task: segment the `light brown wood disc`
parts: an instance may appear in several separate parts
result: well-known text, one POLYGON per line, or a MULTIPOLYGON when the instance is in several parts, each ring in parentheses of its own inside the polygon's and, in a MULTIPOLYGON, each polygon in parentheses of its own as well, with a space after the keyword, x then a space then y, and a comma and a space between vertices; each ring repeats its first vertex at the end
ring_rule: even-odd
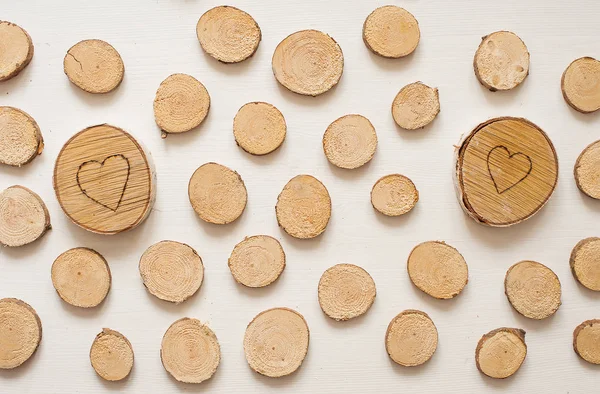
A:
POLYGON ((160 85, 156 93, 154 104, 154 114, 156 123, 163 132, 163 139, 170 133, 181 133, 189 131, 195 128, 201 124, 207 116, 210 106, 210 96, 204 85, 192 76, 185 74, 173 74, 166 78, 160 85))
POLYGON ((497 31, 482 38, 482 41, 477 50, 474 59, 474 69, 477 77, 481 84, 491 91, 499 91, 510 90, 522 83, 529 73, 529 69, 530 55, 526 46, 522 40, 514 33, 507 31, 497 31))
POLYGON ((288 375, 296 371, 301 365, 308 352, 309 340, 309 328, 303 316, 294 310, 286 308, 273 308, 260 313, 248 324, 244 338, 244 350, 247 361, 250 367, 259 374, 274 378, 288 375))
POLYGON ((388 58, 400 58, 411 54, 416 48, 420 40, 420 31, 418 22, 411 13, 400 7, 392 5, 388 5, 375 9, 366 19, 363 26, 363 40, 368 48, 376 54, 388 58))
POLYGON ((237 144, 248 153, 255 155, 265 155, 274 151, 282 144, 286 136, 287 128, 285 120, 281 113, 277 108, 270 104, 262 102, 252 102, 246 104, 240 108, 234 119, 233 128, 233 133, 237 144))
POLYGON ((23 111, 16 108, 0 106, 0 164, 4 164, 19 167, 28 163, 42 153, 44 146, 42 135, 38 125, 33 118, 23 111))
POLYGON ((90 349, 90 357, 91 365, 99 376, 108 381, 118 381, 126 378, 130 373, 133 367, 134 361, 134 353, 130 342, 125 336, 118 332, 104 327, 102 331, 97 335, 90 349))
POLYGON ((594 319, 585 321, 575 328, 573 335, 573 348, 577 355, 587 362, 594 364, 600 364, 600 319, 594 319))
POLYGON ((201 166, 195 171, 190 180, 188 188, 188 194, 192 207, 202 220, 215 224, 227 224, 236 220, 243 212, 246 206, 247 200, 247 191, 244 182, 238 173, 226 167, 216 163, 210 162, 201 166))
POLYGON ((178 381, 185 383, 200 383, 211 378, 219 366, 221 355, 219 343, 213 331, 207 326, 196 319, 188 318, 183 318, 174 322, 167 330, 163 337, 161 347, 161 361, 166 371, 178 381))
POLYGON ((262 38, 260 28, 254 19, 247 13, 237 8, 230 6, 219 6, 209 10, 201 16, 197 24, 197 36, 203 50, 208 54, 219 61, 225 63, 238 63, 252 56, 256 51, 262 38))
POLYGON ((20 300, 12 298, 5 298, 0 300, 0 369, 12 369, 20 366, 34 354, 38 347, 42 338, 42 327, 41 322, 35 310, 28 304, 20 300))
POLYGON ((405 310, 396 316, 389 324, 386 332, 385 341, 386 349, 389 356, 393 361, 400 365, 408 367, 417 366, 425 363, 431 358, 437 349, 438 341, 438 332, 436 327, 433 322, 427 314, 421 311, 415 310, 405 310))
POLYGON ((323 136, 323 148, 326 156, 330 163, 338 167, 346 169, 354 169, 360 167, 370 161, 374 156, 377 146, 377 137, 375 129, 371 122, 366 118, 360 115, 351 114, 353 115, 346 115, 336 120, 329 125, 323 136))
POLYGON ((144 285, 150 293, 160 299, 175 303, 181 303, 196 293, 202 284, 204 275, 204 266, 201 258, 194 249, 185 244, 173 241, 161 241, 149 247, 140 258, 139 269, 144 285))
POLYGON ((291 91, 302 95, 315 96, 325 93, 338 83, 343 73, 344 60, 342 50, 335 40, 325 33, 315 30, 304 30, 292 34, 285 38, 276 48, 272 60, 272 66, 274 74, 278 82, 291 91))
POLYGON ((331 216, 331 200, 327 189, 319 180, 309 175, 298 175, 290 180, 285 186, 279 195, 276 206, 276 214, 279 226, 288 234, 296 238, 304 239, 313 238, 324 232, 331 216))
POLYGON ((419 195, 415 185, 409 178, 399 174, 390 174, 381 178, 376 182, 371 191, 371 202, 373 207, 379 212, 387 216, 400 216, 412 210, 418 201, 419 195))
POLYGON ((396 123, 402 128, 408 130, 414 130, 422 128, 426 126, 433 121, 440 111, 439 93, 437 88, 432 88, 420 82, 415 82, 403 87, 396 96, 392 104, 392 115, 396 123))
POLYGON ((84 229, 101 234, 115 234, 136 227, 149 215, 155 199, 156 189, 156 177, 151 157, 135 139, 125 131, 111 125, 104 124, 89 127, 71 137, 63 147, 55 163, 53 181, 54 189, 61 208, 72 221, 84 229))
POLYGON ((286 257, 283 249, 279 241, 272 237, 265 235, 258 235, 246 238, 235 246, 228 261, 229 268, 235 280, 242 285, 253 288, 265 287, 272 283, 280 276, 284 269, 286 264, 286 257))
POLYGON ((595 291, 600 291, 600 238, 595 237, 591 237, 579 241, 573 249, 570 256, 570 265, 572 273, 575 278, 580 284, 589 289, 595 291))
POLYGON ((505 117, 492 119, 480 124, 464 139, 456 151, 456 186, 459 202, 466 213, 477 222, 496 227, 509 226, 523 221, 537 213, 546 203, 555 189, 558 176, 558 161, 554 147, 547 135, 539 127, 525 119, 505 117))
POLYGON ((321 277, 318 286, 318 293, 319 303, 324 313, 332 319, 340 321, 345 321, 362 315, 369 310, 376 298, 376 288, 375 283, 370 275, 362 268, 358 266, 350 264, 338 264, 326 270, 321 277))
POLYGON ((577 160, 574 167, 574 175, 577 186, 583 193, 592 198, 596 199, 600 199, 600 140, 589 145, 582 151, 577 160))
POLYGON ((30 36, 24 29, 10 22, 0 21, 0 82, 14 77, 20 73, 30 62, 34 54, 34 47, 30 36))
POLYGON ((90 308, 98 305, 106 298, 111 286, 111 274, 109 266, 104 257, 94 250, 82 247, 79 247, 68 250, 57 257, 54 262, 51 269, 51 276, 53 284, 58 294, 62 300, 74 306, 85 308, 90 308))
POLYGON ((492 378, 503 379, 513 375, 521 366, 525 359, 527 352, 527 347, 525 343, 525 331, 521 329, 509 328, 503 327, 489 332, 483 336, 479 341, 475 353, 476 365, 480 372, 492 378))
POLYGON ((51 227, 49 212, 41 198, 34 192, 22 186, 16 185, 8 188, 0 193, 0 244, 11 247, 16 247, 28 244, 42 237, 51 227))
POLYGON ((64 60, 64 72, 72 83, 81 89, 87 92, 96 94, 107 93, 112 91, 120 85, 123 79, 125 70, 123 61, 116 49, 106 42, 98 39, 83 40, 76 44, 67 51, 64 60))
POLYGON ((585 113, 589 113, 594 112, 600 109, 600 61, 590 57, 583 57, 572 62, 567 68, 563 74, 561 81, 561 87, 564 99, 571 107, 580 112, 585 113))
POLYGON ((561 304, 561 285, 559 280, 555 273, 550 269, 542 264, 532 261, 522 261, 510 267, 505 276, 505 292, 509 301, 515 310, 524 316, 529 318, 538 320, 546 318, 552 315, 557 311, 561 304))

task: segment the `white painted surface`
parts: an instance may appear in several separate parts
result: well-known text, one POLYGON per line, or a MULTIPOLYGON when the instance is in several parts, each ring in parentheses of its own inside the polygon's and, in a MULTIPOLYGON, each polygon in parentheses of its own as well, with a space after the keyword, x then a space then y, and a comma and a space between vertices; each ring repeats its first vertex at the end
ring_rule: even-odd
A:
POLYGON ((19 297, 34 306, 43 321, 43 341, 36 355, 19 370, 0 372, 0 393, 96 393, 111 390, 134 392, 332 392, 472 393, 481 392, 563 393, 598 392, 600 370, 579 360, 571 346, 573 328, 584 320, 599 317, 600 296, 577 286, 567 265, 571 249, 581 238, 599 235, 600 203, 579 194, 572 176, 573 165, 582 148, 600 137, 600 114, 579 115, 564 103, 560 90, 560 76, 570 61, 582 56, 600 57, 600 2, 592 0, 569 2, 555 0, 445 1, 240 0, 228 2, 251 13, 261 26, 263 39, 254 58, 237 65, 223 65, 203 54, 195 35, 195 24, 202 13, 221 2, 214 0, 105 0, 100 2, 0 0, 1 19, 16 22, 29 32, 36 47, 33 61, 17 78, 0 84, 0 104, 20 107, 37 119, 47 143, 43 155, 22 169, 0 168, 0 188, 21 183, 40 194, 50 209, 53 229, 41 240, 24 248, 0 250, 0 297, 19 297), (556 145, 560 163, 559 185, 549 204, 531 220, 507 229, 484 228, 467 218, 459 208, 452 185, 453 147, 461 135, 489 117, 523 115, 544 129, 556 145), (50 183, 54 161, 65 140, 84 127, 105 122, 120 126, 144 142, 154 156, 158 173, 158 194, 154 211, 143 225, 131 232, 111 237, 91 234, 70 223, 59 207, 50 183), (272 74, 270 60, 276 45, 291 32, 308 28, 320 29, 339 41, 345 56, 345 72, 338 87, 318 98, 298 97, 278 85, 272 74), (309 353, 300 371, 286 379, 268 379, 255 374, 247 365, 241 345, 246 325, 259 311, 276 306, 293 307, 305 316, 312 332, 309 353), (145 291, 138 273, 138 258, 148 246, 165 238, 185 242, 196 248, 205 263, 205 281, 198 295, 178 307, 158 300, 145 291), (164 370, 158 357, 162 335, 171 323, 184 315, 207 321, 220 341, 223 361, 212 380, 197 386, 176 383, 164 370), (55 293, 50 278, 50 265, 61 252, 76 246, 93 247, 106 257, 112 269, 113 287, 105 303, 94 311, 68 307, 55 293), (202 222, 194 215, 186 194, 189 177, 199 165, 213 160, 239 171, 247 186, 250 200, 245 214, 234 224, 219 227, 202 222), (327 186, 333 199, 333 215, 325 235, 311 241, 296 241, 278 229, 274 209, 278 192, 291 177, 301 173, 313 174, 327 186), (460 250, 470 266, 470 281, 462 295, 451 301, 436 301, 412 287, 404 267, 410 249, 421 241, 443 239, 460 250), (173 72, 189 73, 205 83, 213 104, 206 122, 196 131, 162 140, 153 118, 152 103, 158 83, 173 72), (490 93, 480 86, 472 71, 472 58, 482 35, 501 29, 515 31, 531 51, 531 73, 522 86, 509 93, 490 93), (512 310, 502 291, 505 269, 523 258, 540 261, 556 271, 563 285, 563 305, 554 317, 540 322, 525 319, 512 310), (317 302, 317 284, 322 271, 338 262, 358 263, 372 274, 379 292, 372 310, 358 320, 339 324, 325 317, 317 302), (105 39, 121 52, 126 68, 125 82, 113 93, 103 96, 88 95, 71 85, 62 70, 63 56, 72 44, 87 38, 105 39), (414 56, 400 60, 385 60, 370 53, 361 40, 362 21, 375 7, 388 3, 404 6, 418 18, 423 36, 414 56), (430 363, 410 370, 392 364, 384 350, 383 337, 390 319, 406 307, 427 311, 439 328, 439 348, 430 363), (264 290, 248 290, 234 283, 226 263, 233 246, 247 235, 263 233, 280 238, 289 262, 280 280, 264 290), (321 137, 329 122, 349 112, 367 116, 377 129, 380 143, 373 162, 357 171, 342 171, 329 165, 321 149, 321 137), (288 137, 280 150, 264 158, 251 157, 236 146, 232 134, 232 117, 245 102, 267 100, 281 109, 288 123, 288 137), (474 366, 474 350, 480 335, 501 325, 526 328, 529 353, 521 370, 511 379, 496 381, 483 377, 474 366), (442 111, 430 127, 418 132, 403 132, 394 125, 390 111, 391 102, 402 85, 418 80, 439 88, 442 111), (89 364, 89 347, 102 326, 118 330, 129 338, 135 350, 135 368, 127 382, 112 384, 98 378, 89 364), (416 182, 421 198, 415 210, 405 217, 393 219, 376 214, 369 203, 370 188, 381 175, 400 171, 416 182))

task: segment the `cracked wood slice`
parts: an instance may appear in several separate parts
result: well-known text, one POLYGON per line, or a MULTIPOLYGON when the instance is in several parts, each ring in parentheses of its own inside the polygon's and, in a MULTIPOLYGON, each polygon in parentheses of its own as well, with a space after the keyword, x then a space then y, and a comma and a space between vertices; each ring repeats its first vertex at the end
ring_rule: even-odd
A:
POLYGON ((573 335, 573 347, 576 354, 584 360, 593 364, 600 364, 600 319, 593 319, 585 321, 575 328, 573 335))
POLYGON ((79 247, 68 250, 57 257, 54 262, 51 269, 51 276, 53 284, 57 292, 61 299, 69 304, 77 307, 88 308, 98 306, 105 298, 110 290, 112 278, 110 269, 108 264, 103 256, 94 250, 82 247, 79 247))
POLYGON ((209 10, 202 15, 198 21, 196 30, 198 39, 203 50, 208 54, 217 60, 224 63, 238 63, 250 57, 256 52, 262 37, 260 28, 255 20, 247 13, 237 8, 230 6, 219 6, 209 10))
POLYGON ((308 352, 309 342, 309 328, 303 316, 294 310, 286 308, 273 308, 260 313, 248 324, 244 338, 244 350, 247 362, 252 369, 262 375, 275 378, 289 375, 296 371, 301 365, 308 352))
POLYGON ((589 145, 582 151, 577 160, 574 167, 574 175, 576 183, 581 192, 594 199, 600 199, 600 140, 594 142, 589 145))
POLYGON ((414 130, 422 128, 426 126, 433 121, 440 111, 439 93, 437 88, 432 88, 420 82, 415 82, 403 87, 396 96, 392 104, 392 115, 397 125, 406 130, 414 130))
POLYGON ((34 354, 38 347, 42 338, 42 326, 39 317, 34 309, 26 303, 20 300, 12 298, 5 298, 0 300, 0 369, 12 369, 20 366, 34 354))
POLYGON ((196 319, 188 318, 183 318, 174 322, 166 331, 162 339, 160 355, 163 366, 168 373, 179 382, 188 383, 200 383, 211 378, 219 366, 221 355, 219 342, 213 331, 206 325, 196 319))
POLYGON ((104 327, 102 331, 98 334, 92 344, 90 351, 90 357, 91 365, 99 376, 108 381, 118 381, 126 378, 130 373, 133 367, 134 361, 134 353, 130 342, 125 336, 118 332, 104 327))
POLYGON ((414 208, 419 198, 419 194, 414 183, 408 177, 398 174, 390 174, 379 179, 374 185, 371 191, 371 203, 375 210, 387 216, 399 216, 409 212, 414 208))
POLYGON ((600 109, 600 61, 590 57, 583 57, 572 62, 563 73, 561 81, 561 88, 565 101, 574 109, 582 113, 589 113, 594 112, 600 109))
POLYGON ((492 378, 503 379, 513 375, 521 366, 525 359, 527 352, 527 347, 525 341, 525 331, 521 329, 503 327, 493 330, 482 336, 478 343, 475 354, 476 365, 480 372, 492 378))
POLYGON ((20 73, 30 62, 34 54, 34 46, 30 36, 24 29, 13 23, 5 21, 0 21, 0 82, 5 81, 14 77, 20 73))
POLYGON ((302 95, 315 96, 325 93, 338 83, 343 73, 344 60, 342 50, 335 40, 323 32, 315 30, 303 30, 290 35, 280 42, 276 48, 272 58, 272 68, 277 81, 289 90, 302 95))
POLYGON ((150 155, 133 136, 121 129, 106 124, 89 127, 71 137, 64 145, 55 162, 53 184, 57 199, 65 214, 77 225, 87 230, 101 234, 114 234, 134 228, 147 218, 154 203, 156 192, 156 176, 150 155))
POLYGON ((408 367, 417 366, 425 363, 431 358, 437 349, 438 341, 438 332, 436 327, 428 315, 422 311, 409 309, 402 312, 392 319, 388 326, 385 337, 385 342, 386 350, 390 358, 397 364, 408 367))
POLYGON ((16 185, 8 188, 0 193, 0 244, 11 247, 16 247, 28 244, 42 237, 51 227, 50 216, 46 206, 41 198, 34 192, 22 186, 16 185))
POLYGON ((476 127, 460 144, 455 151, 456 161, 455 184, 459 203, 467 215, 481 224, 498 227, 504 227, 519 223, 534 215, 545 205, 555 189, 558 177, 558 160, 554 146, 544 131, 526 119, 520 118, 504 117, 489 120, 476 127))
POLYGON ((331 216, 331 200, 327 189, 319 180, 312 176, 308 175, 298 175, 290 180, 284 187, 277 200, 276 209, 276 215, 279 226, 287 233, 295 238, 306 239, 313 238, 324 232, 331 216))
POLYGON ((286 136, 287 128, 285 120, 280 111, 272 105, 264 102, 252 102, 246 104, 240 108, 234 119, 233 126, 233 133, 237 145, 247 152, 254 155, 266 155, 276 150, 283 143, 286 136))
POLYGON ((106 42, 98 39, 87 40, 81 41, 69 49, 64 59, 64 72, 72 83, 81 89, 87 92, 97 94, 107 93, 112 91, 120 85, 123 79, 125 70, 122 59, 116 49, 106 42))
POLYGON ((19 167, 28 163, 42 153, 44 146, 42 135, 39 126, 33 118, 22 110, 12 107, 0 106, 0 164, 4 164, 19 167))
POLYGON ((279 241, 272 237, 265 235, 258 235, 246 238, 235 246, 228 261, 228 265, 234 279, 239 283, 245 286, 253 288, 265 287, 276 281, 283 271, 286 265, 286 257, 283 249, 279 241))
POLYGON ((492 92, 499 91, 510 90, 522 83, 529 73, 530 55, 526 46, 522 40, 514 33, 507 31, 497 31, 484 37, 475 54, 474 61, 474 69, 477 77, 481 84, 492 92))
POLYGON ((419 43, 420 39, 420 31, 418 22, 411 13, 400 7, 392 5, 376 8, 366 19, 363 26, 362 38, 364 42, 369 49, 376 54, 388 58, 400 58, 409 55, 415 50, 419 43))
POLYGON ((570 259, 570 265, 572 273, 575 278, 580 284, 589 289, 595 291, 600 291, 600 238, 596 237, 589 237, 578 242, 571 252, 570 259))
POLYGON ((375 128, 367 118, 360 115, 353 114, 340 117, 329 125, 324 134, 322 143, 325 154, 330 163, 338 167, 345 169, 355 169, 360 167, 369 162, 374 156, 378 142, 375 128))

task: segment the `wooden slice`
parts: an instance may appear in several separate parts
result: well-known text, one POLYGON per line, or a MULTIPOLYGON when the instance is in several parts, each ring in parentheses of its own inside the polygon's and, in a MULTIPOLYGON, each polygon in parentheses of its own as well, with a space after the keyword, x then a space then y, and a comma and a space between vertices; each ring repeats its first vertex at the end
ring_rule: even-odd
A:
POLYGON ((209 10, 201 16, 197 24, 197 36, 203 50, 208 54, 217 60, 224 63, 238 63, 252 56, 256 51, 262 38, 260 28, 254 19, 247 13, 237 8, 230 6, 219 6, 209 10))
POLYGON ((16 108, 0 106, 0 164, 4 164, 19 167, 28 163, 42 153, 44 146, 42 135, 39 127, 33 118, 23 111, 16 108))
POLYGON ((363 26, 363 40, 367 47, 376 54, 388 58, 400 58, 409 55, 415 50, 419 43, 420 39, 420 31, 418 22, 411 13, 400 7, 392 5, 388 5, 375 9, 366 19, 363 26))
POLYGON ((417 82, 404 86, 396 96, 392 104, 392 115, 397 125, 406 130, 414 130, 422 128, 426 126, 433 121, 440 111, 439 94, 437 88, 432 88, 420 82, 417 82))
POLYGON ((296 371, 301 365, 308 352, 309 340, 309 328, 303 316, 294 310, 286 308, 273 308, 260 313, 248 324, 244 338, 244 351, 249 366, 255 371, 262 375, 275 378, 288 375, 296 371))
POLYGON ((16 185, 8 188, 0 193, 0 244, 11 247, 16 247, 28 244, 42 237, 51 226, 49 213, 43 201, 37 194, 22 186, 16 185))
POLYGON ((590 57, 583 57, 572 62, 563 73, 561 81, 561 87, 564 99, 571 107, 580 112, 585 113, 589 113, 594 112, 600 109, 600 61, 590 57))
POLYGON ((363 268, 350 264, 338 264, 326 270, 321 277, 318 286, 318 293, 319 303, 324 313, 331 318, 338 321, 345 321, 360 316, 367 312, 375 301, 376 293, 376 288, 375 283, 371 276, 363 268))
POLYGON ((10 22, 0 21, 0 82, 13 78, 21 72, 30 62, 34 54, 34 47, 30 36, 24 29, 10 22))
POLYGON ((570 256, 570 265, 572 273, 575 278, 580 284, 589 289, 595 291, 600 291, 600 238, 595 237, 591 237, 579 241, 573 249, 570 256))
POLYGON ((323 136, 323 148, 326 156, 330 163, 338 167, 346 169, 355 169, 369 162, 374 156, 377 146, 377 137, 375 129, 371 122, 366 118, 360 115, 351 114, 353 115, 346 115, 336 120, 329 125, 323 136))
POLYGON ((134 353, 130 342, 125 336, 118 332, 104 327, 102 331, 97 335, 90 349, 90 357, 91 365, 99 376, 108 381, 118 381, 126 378, 130 373, 133 367, 134 361, 134 353))
POLYGON ((558 176, 558 161, 554 147, 547 135, 539 127, 525 119, 505 117, 488 120, 475 128, 462 142, 456 151, 456 186, 459 202, 466 213, 477 222, 491 226, 502 227, 522 222, 537 213, 546 203, 555 189, 558 176))
POLYGON ((526 46, 522 40, 514 33, 507 31, 497 31, 482 38, 482 41, 477 50, 474 59, 474 68, 476 76, 482 85, 491 91, 499 91, 510 90, 522 83, 529 73, 529 69, 530 55, 526 46))
POLYGON ((327 189, 319 180, 309 175, 298 175, 290 180, 285 186, 279 195, 276 206, 276 214, 279 226, 288 234, 296 238, 304 239, 313 238, 324 232, 331 216, 331 200, 327 189))
POLYGON ((468 283, 468 266, 462 255, 455 248, 440 241, 429 241, 417 245, 411 252, 408 258, 407 264, 407 268, 410 279, 414 285, 422 291, 431 296, 438 299, 451 299, 458 295, 468 283))
POLYGON ((338 83, 343 73, 344 60, 342 50, 335 40, 325 33, 315 30, 304 30, 292 34, 285 38, 276 48, 272 60, 272 66, 274 74, 278 82, 291 91, 302 95, 315 96, 325 93, 338 83))
POLYGON ((51 276, 53 284, 57 292, 61 299, 69 304, 77 307, 88 308, 98 306, 105 298, 110 290, 112 278, 110 268, 104 257, 94 250, 82 247, 79 247, 68 250, 57 257, 52 266, 51 271, 51 276))
POLYGON ((582 151, 577 160, 574 167, 574 175, 577 186, 583 193, 592 198, 600 200, 600 140, 589 145, 582 151))
POLYGON ((72 83, 81 89, 87 92, 97 94, 107 93, 112 91, 120 85, 123 79, 125 70, 121 57, 114 47, 104 41, 95 39, 81 41, 76 44, 67 51, 64 60, 64 72, 72 83))
POLYGON ((238 146, 239 146, 247 152, 254 155, 265 155, 274 151, 282 144, 286 136, 287 128, 285 120, 281 113, 277 108, 270 104, 262 102, 252 102, 246 104, 240 108, 234 119, 233 128, 234 137, 238 146))
POLYGON ((174 322, 167 330, 163 337, 161 347, 161 361, 166 371, 176 380, 185 383, 200 383, 211 378, 219 365, 221 356, 219 343, 213 331, 206 325, 202 324, 199 320, 190 318, 183 318, 174 322))
POLYGON ((573 335, 573 348, 577 355, 587 362, 594 364, 600 364, 600 319, 594 319, 585 321, 575 328, 573 335))
POLYGON ((103 124, 86 128, 69 139, 60 152, 54 166, 53 184, 58 201, 65 214, 76 224, 85 229, 99 234, 114 234, 134 228, 148 217, 154 202, 156 191, 156 177, 150 155, 144 149, 130 134, 114 126, 103 124))
POLYGON ((204 266, 201 258, 194 249, 185 244, 173 241, 161 241, 149 247, 141 257, 139 264, 139 270, 145 287, 150 293, 160 299, 178 304, 186 300, 196 293, 202 284, 204 275, 204 266))
POLYGON ((399 174, 390 174, 379 179, 374 185, 371 192, 371 203, 375 210, 387 216, 400 216, 412 210, 418 201, 419 195, 415 185, 409 178, 399 174))
POLYGON ((242 285, 253 288, 265 287, 274 282, 282 273, 286 265, 286 257, 283 249, 279 241, 272 237, 265 235, 259 235, 246 238, 235 246, 228 261, 229 268, 235 280, 242 285))
POLYGON ((211 162, 201 166, 195 171, 190 180, 188 188, 188 194, 192 207, 201 219, 209 223, 218 224, 227 224, 236 220, 243 212, 247 203, 247 191, 244 183, 240 175, 227 167, 211 162))
POLYGON ((513 375, 521 366, 527 354, 527 347, 525 341, 525 331, 521 329, 503 327, 491 331, 483 336, 478 343, 475 354, 476 365, 480 372, 492 378, 503 379, 513 375))
POLYGON ((421 311, 415 310, 405 310, 396 316, 389 324, 386 332, 385 341, 386 349, 389 356, 393 361, 400 365, 408 367, 417 366, 425 363, 431 358, 437 349, 438 341, 438 332, 436 327, 433 322, 427 314, 421 311))
POLYGON ((39 317, 34 309, 26 303, 20 300, 12 298, 5 298, 0 300, 0 369, 12 369, 20 366, 34 354, 38 347, 42 338, 42 326, 39 317))

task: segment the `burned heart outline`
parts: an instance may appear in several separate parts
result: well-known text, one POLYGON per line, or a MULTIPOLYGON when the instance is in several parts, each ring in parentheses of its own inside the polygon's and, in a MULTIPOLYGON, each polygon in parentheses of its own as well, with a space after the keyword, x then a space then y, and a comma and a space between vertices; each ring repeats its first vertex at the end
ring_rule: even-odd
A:
POLYGON ((86 197, 98 204, 114 212, 117 211, 122 201, 128 182, 130 174, 130 164, 128 159, 122 154, 115 154, 106 157, 102 162, 95 160, 91 160, 81 163, 78 168, 76 175, 76 179, 78 187, 86 197), (98 163, 102 167, 107 160, 114 157, 120 157, 126 161, 127 165, 127 173, 126 177, 121 194, 118 201, 116 206, 114 209, 101 202, 90 196, 82 186, 80 182, 79 175, 82 168, 86 165, 92 163, 98 163))
POLYGON ((529 176, 532 171, 533 164, 530 156, 527 155, 521 152, 516 152, 511 154, 509 150, 506 146, 502 145, 498 145, 491 149, 488 153, 486 162, 487 164, 488 172, 498 194, 502 194, 511 189, 529 176), (529 167, 525 175, 522 177, 509 187, 501 191, 500 190, 492 173, 490 166, 490 157, 496 149, 504 149, 508 156, 509 160, 516 156, 521 155, 528 159, 529 167))

